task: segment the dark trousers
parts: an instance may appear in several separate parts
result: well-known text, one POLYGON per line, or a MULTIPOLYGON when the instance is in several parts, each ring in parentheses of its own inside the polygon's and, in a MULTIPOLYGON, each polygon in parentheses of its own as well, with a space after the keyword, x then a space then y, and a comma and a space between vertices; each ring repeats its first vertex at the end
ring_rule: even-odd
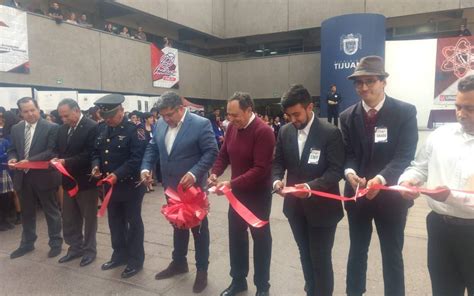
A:
POLYGON ((338 119, 339 113, 338 106, 336 106, 328 105, 328 121, 330 124, 333 120, 335 126, 338 126, 338 119))
POLYGON ((145 256, 144 249, 144 227, 141 215, 141 209, 145 186, 139 186, 140 194, 132 196, 127 201, 113 201, 113 195, 108 206, 108 218, 111 235, 112 248, 113 248, 112 260, 124 262, 131 268, 141 268, 143 265, 145 256))
MULTIPOLYGON (((270 279, 270 268, 272 245, 272 239, 269 223, 260 228, 255 228, 250 226, 234 211, 232 207, 229 207, 228 215, 229 225, 229 248, 231 269, 230 274, 234 281, 243 281, 247 277, 249 269, 249 241, 247 229, 249 229, 254 243, 253 255, 254 259, 254 283, 259 291, 267 291, 270 287, 269 281, 270 279)), ((249 208, 255 215, 261 219, 268 220, 270 212, 271 202, 269 208, 262 208, 259 212, 254 210, 250 207, 249 208)))
POLYGON ((334 280, 332 262, 332 251, 336 230, 336 226, 328 227, 314 227, 309 224, 305 216, 301 214, 289 218, 289 223, 299 250, 305 283, 306 296, 325 296, 333 294, 334 280))
POLYGON ((372 204, 362 211, 357 209, 347 211, 349 224, 350 236, 350 248, 347 268, 346 287, 346 291, 348 295, 362 295, 366 290, 366 279, 368 252, 372 233, 372 220, 374 220, 379 238, 382 257, 382 261, 384 284, 384 295, 391 296, 396 296, 405 295, 404 274, 404 268, 402 252, 404 241, 404 230, 406 222, 407 209, 400 213, 394 213, 390 215, 378 213, 376 209, 376 205, 373 201, 372 204))
POLYGON ((63 233, 65 242, 70 246, 68 252, 71 254, 81 254, 95 257, 96 253, 97 211, 97 202, 98 190, 94 188, 86 190, 82 190, 77 193, 75 197, 71 198, 66 190, 64 190, 63 211, 63 233))
POLYGON ((37 238, 36 231, 36 221, 37 199, 40 202, 47 222, 49 239, 49 246, 52 248, 61 248, 63 240, 61 236, 61 214, 58 207, 57 196, 56 194, 57 188, 45 191, 39 191, 32 181, 32 177, 28 174, 24 174, 21 190, 18 192, 22 213, 22 225, 23 229, 22 233, 21 246, 26 247, 34 246, 34 244, 37 238))
POLYGON ((444 221, 442 216, 432 211, 427 217, 428 245, 428 265, 432 287, 432 294, 435 296, 464 296, 466 288, 468 291, 468 295, 474 295, 474 225, 457 225, 444 221))
MULTIPOLYGON (((202 224, 191 229, 193 235, 195 248, 195 254, 196 266, 197 270, 207 271, 209 262, 209 251, 210 237, 208 225, 208 221, 207 217, 200 223, 202 224)), ((186 257, 188 252, 189 236, 189 229, 179 229, 174 227, 173 237, 174 249, 172 255, 173 260, 180 263, 186 263, 187 261, 186 257)))
POLYGON ((0 224, 5 223, 6 223, 10 212, 11 202, 12 200, 10 196, 10 192, 6 192, 8 193, 4 193, 0 194, 0 224))

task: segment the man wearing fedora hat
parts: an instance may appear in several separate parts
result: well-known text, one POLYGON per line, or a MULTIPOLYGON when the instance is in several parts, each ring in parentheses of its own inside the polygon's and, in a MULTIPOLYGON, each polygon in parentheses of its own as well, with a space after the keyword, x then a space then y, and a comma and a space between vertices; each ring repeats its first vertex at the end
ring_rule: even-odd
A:
POLYGON ((357 188, 369 188, 367 195, 356 202, 346 202, 345 207, 348 216, 351 241, 347 268, 346 291, 348 295, 362 295, 366 290, 367 255, 372 233, 372 220, 374 220, 379 238, 382 258, 385 295, 405 295, 403 258, 402 253, 407 212, 414 202, 402 198, 399 193, 370 189, 372 185, 380 184, 389 186, 397 184, 398 178, 414 157, 418 138, 416 115, 416 108, 412 105, 387 96, 384 91, 388 75, 385 71, 383 58, 376 56, 368 56, 361 59, 354 72, 348 79, 352 80, 361 101, 345 110, 340 117, 346 154, 345 169, 344 173, 346 178, 345 195, 352 196, 357 188))

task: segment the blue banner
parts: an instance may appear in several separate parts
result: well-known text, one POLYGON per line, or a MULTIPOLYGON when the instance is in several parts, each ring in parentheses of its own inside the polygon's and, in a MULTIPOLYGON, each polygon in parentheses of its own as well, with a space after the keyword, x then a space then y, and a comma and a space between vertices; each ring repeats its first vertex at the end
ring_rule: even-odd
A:
POLYGON ((337 84, 337 92, 341 95, 342 100, 339 104, 339 111, 341 112, 350 106, 359 101, 352 82, 346 78, 353 73, 357 64, 362 57, 370 55, 376 55, 384 57, 385 47, 385 16, 377 14, 351 14, 334 17, 326 20, 322 23, 321 30, 321 68, 320 79, 321 97, 320 101, 321 105, 321 117, 327 117, 327 97, 331 84, 337 84))

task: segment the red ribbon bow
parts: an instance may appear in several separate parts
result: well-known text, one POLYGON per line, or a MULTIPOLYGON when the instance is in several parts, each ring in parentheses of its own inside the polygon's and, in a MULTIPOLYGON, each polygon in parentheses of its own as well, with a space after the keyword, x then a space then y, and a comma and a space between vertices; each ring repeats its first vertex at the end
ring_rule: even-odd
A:
POLYGON ((165 195, 168 197, 167 204, 162 207, 161 212, 170 223, 181 229, 189 229, 198 226, 208 213, 209 211, 209 203, 206 194, 199 188, 191 187, 184 191, 181 185, 178 185, 177 192, 169 187, 165 191, 165 195))

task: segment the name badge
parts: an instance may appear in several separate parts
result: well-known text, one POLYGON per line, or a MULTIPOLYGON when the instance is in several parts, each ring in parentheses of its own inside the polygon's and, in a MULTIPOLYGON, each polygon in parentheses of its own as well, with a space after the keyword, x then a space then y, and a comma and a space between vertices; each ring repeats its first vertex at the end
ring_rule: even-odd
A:
POLYGON ((375 127, 374 136, 374 143, 387 143, 388 141, 388 129, 385 127, 375 127))
POLYGON ((313 148, 311 148, 308 160, 308 164, 318 164, 320 156, 320 150, 317 150, 313 148))

